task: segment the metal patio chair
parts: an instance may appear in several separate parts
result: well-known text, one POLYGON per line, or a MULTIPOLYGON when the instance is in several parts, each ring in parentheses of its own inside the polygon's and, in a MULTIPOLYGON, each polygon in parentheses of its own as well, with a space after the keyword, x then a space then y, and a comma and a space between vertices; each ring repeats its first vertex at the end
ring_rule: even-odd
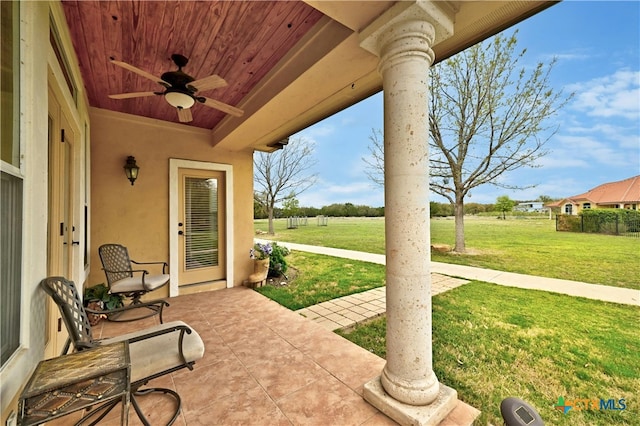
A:
MULTIPOLYGON (((184 368, 193 369, 193 365, 204 356, 204 344, 199 334, 183 321, 174 321, 112 338, 95 340, 92 335, 92 329, 85 309, 74 283, 62 277, 49 277, 42 280, 40 284, 44 291, 53 298, 59 309, 69 337, 63 353, 67 353, 72 344, 75 352, 98 346, 125 341, 129 344, 131 367, 131 390, 130 401, 143 425, 150 426, 136 400, 135 396, 158 392, 170 395, 176 400, 177 408, 168 425, 172 425, 177 418, 181 408, 181 399, 177 392, 166 388, 141 388, 151 380, 184 368)), ((98 418, 96 422, 103 418, 118 402, 113 402, 98 418)))
MULTIPOLYGON (((102 263, 110 293, 116 294, 120 294, 131 299, 131 305, 136 305, 155 311, 146 316, 134 318, 139 319, 159 313, 162 314, 161 307, 158 313, 158 306, 164 305, 151 303, 146 304, 141 301, 141 297, 145 294, 160 288, 168 284, 171 276, 165 272, 168 266, 166 262, 137 262, 130 259, 127 248, 123 245, 110 243, 102 245, 97 249, 102 263), (146 269, 142 269, 136 265, 162 265, 162 274, 152 274, 146 269)), ((119 320, 113 315, 108 318, 114 320, 119 320)))

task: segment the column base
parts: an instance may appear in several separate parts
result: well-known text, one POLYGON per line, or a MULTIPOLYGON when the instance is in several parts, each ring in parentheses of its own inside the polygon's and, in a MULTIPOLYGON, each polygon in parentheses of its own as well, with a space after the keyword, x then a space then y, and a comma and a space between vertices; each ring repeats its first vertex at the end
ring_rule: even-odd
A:
POLYGON ((419 406, 409 405, 396 400, 386 393, 383 388, 379 377, 377 377, 364 385, 364 399, 392 419, 401 425, 432 426, 438 425, 455 407, 457 403, 457 392, 453 389, 442 384, 440 384, 438 396, 432 403, 424 406, 419 406))

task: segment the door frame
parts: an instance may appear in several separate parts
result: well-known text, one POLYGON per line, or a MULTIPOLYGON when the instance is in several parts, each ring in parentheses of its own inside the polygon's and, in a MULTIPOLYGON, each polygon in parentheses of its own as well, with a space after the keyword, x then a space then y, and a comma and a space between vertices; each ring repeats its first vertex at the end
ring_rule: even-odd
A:
MULTIPOLYGON (((82 238, 82 229, 78 208, 80 197, 79 191, 80 159, 79 155, 81 135, 76 112, 70 105, 69 95, 63 91, 55 78, 49 78, 47 93, 47 120, 48 125, 47 146, 47 165, 48 169, 47 196, 47 276, 62 275, 72 281, 77 282, 82 279, 78 274, 78 257, 80 253, 77 246, 72 242, 77 238, 79 242, 82 238), (63 236, 59 235, 61 221, 67 227, 63 236), (64 140, 60 130, 64 129, 64 140), (51 118, 52 127, 48 126, 51 118)), ((51 298, 46 298, 47 307, 44 357, 49 358, 59 355, 67 338, 67 332, 61 325, 61 317, 57 307, 51 298)), ((82 291, 82 283, 79 283, 79 290, 82 291)))
POLYGON ((178 223, 178 212, 180 200, 178 195, 180 182, 178 178, 178 170, 182 168, 216 171, 224 172, 225 177, 225 200, 226 208, 225 227, 226 241, 225 254, 226 260, 225 265, 226 287, 233 287, 234 277, 233 259, 234 245, 234 240, 232 231, 234 227, 233 196, 233 166, 226 164, 169 158, 169 165, 169 244, 169 258, 170 280, 169 297, 179 296, 178 276, 179 266, 179 243, 177 223, 178 223))

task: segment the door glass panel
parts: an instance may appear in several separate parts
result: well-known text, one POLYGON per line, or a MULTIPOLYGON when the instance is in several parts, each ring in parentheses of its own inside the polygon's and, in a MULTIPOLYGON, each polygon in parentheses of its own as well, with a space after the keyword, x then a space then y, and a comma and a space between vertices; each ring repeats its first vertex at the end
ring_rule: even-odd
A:
POLYGON ((185 268, 187 270, 216 266, 219 264, 218 254, 219 250, 218 211, 218 180, 210 178, 185 177, 185 268))
POLYGON ((62 211, 64 222, 64 236, 63 245, 65 245, 62 252, 63 256, 63 270, 64 276, 69 277, 70 275, 70 267, 71 255, 70 250, 72 250, 73 228, 71 216, 71 208, 70 204, 71 200, 71 179, 70 175, 71 165, 71 146, 68 140, 63 143, 63 188, 62 211))

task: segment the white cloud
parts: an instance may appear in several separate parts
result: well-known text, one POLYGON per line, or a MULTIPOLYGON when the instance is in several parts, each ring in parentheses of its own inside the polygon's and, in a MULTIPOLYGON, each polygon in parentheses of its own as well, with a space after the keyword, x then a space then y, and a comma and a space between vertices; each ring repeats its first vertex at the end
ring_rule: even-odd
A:
POLYGON ((555 60, 560 61, 580 61, 592 59, 592 55, 576 51, 574 52, 557 53, 549 54, 544 54, 539 56, 541 61, 546 63, 551 61, 555 59, 555 60))
POLYGON ((384 193, 382 188, 375 188, 368 182, 361 181, 348 183, 342 185, 320 180, 316 185, 298 196, 301 206, 318 208, 335 203, 351 203, 357 205, 365 205, 373 207, 378 207, 384 205, 384 193))
POLYGON ((330 135, 334 133, 336 129, 333 125, 327 124, 317 124, 306 129, 292 136, 295 137, 302 137, 300 138, 311 140, 315 142, 318 138, 322 138, 330 135))
POLYGON ((371 184, 368 182, 355 182, 345 185, 330 185, 324 189, 328 192, 334 194, 347 194, 349 195, 353 194, 357 194, 371 191, 371 184))
POLYGON ((555 152, 556 155, 550 154, 538 160, 538 164, 542 167, 546 169, 567 168, 587 168, 591 166, 588 161, 582 159, 567 157, 567 152, 563 150, 561 152, 560 150, 555 152))
POLYGON ((357 119, 355 117, 351 116, 344 116, 340 121, 340 125, 343 126, 349 126, 354 124, 357 123, 357 119))
POLYGON ((621 167, 631 165, 633 160, 633 156, 629 156, 627 151, 621 150, 618 144, 607 140, 588 136, 559 135, 553 139, 559 144, 559 148, 552 147, 553 153, 549 155, 554 159, 563 160, 572 163, 578 164, 577 162, 582 161, 586 162, 590 165, 597 164, 621 167))
POLYGON ((625 69, 617 71, 611 75, 594 79, 590 81, 572 84, 565 87, 568 91, 576 93, 572 107, 593 117, 620 117, 637 121, 640 117, 640 71, 632 71, 625 69))

